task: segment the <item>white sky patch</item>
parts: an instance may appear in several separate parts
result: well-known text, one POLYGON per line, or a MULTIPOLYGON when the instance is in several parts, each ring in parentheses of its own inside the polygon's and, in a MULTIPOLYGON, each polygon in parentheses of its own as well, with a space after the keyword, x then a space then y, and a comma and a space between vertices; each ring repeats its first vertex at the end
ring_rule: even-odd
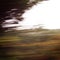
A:
POLYGON ((22 28, 30 28, 34 25, 42 24, 42 25, 46 27, 44 28, 53 29, 60 29, 60 0, 50 0, 48 1, 44 1, 39 4, 35 5, 31 10, 26 11, 26 13, 22 16, 25 18, 24 21, 20 22, 20 25, 25 26, 22 28))

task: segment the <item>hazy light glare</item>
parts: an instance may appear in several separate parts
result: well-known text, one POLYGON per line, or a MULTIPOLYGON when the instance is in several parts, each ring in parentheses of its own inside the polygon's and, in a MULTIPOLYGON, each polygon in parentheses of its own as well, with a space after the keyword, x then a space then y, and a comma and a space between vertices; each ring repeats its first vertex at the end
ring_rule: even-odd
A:
POLYGON ((59 29, 60 27, 60 0, 48 0, 50 1, 46 1, 39 3, 41 4, 38 4, 31 9, 32 10, 26 11, 26 13, 22 16, 25 18, 23 22, 21 22, 19 23, 23 26, 26 26, 22 28, 30 28, 34 25, 42 24, 46 27, 44 28, 53 29, 59 29), (29 27, 26 27, 27 25, 29 27))

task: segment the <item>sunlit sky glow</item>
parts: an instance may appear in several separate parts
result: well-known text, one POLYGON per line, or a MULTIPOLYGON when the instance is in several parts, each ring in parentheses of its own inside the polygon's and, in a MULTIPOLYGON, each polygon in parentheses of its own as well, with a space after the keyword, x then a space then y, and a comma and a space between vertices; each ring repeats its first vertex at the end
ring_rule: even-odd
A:
POLYGON ((60 0, 50 0, 48 1, 44 1, 39 4, 36 5, 30 9, 31 10, 25 11, 27 12, 23 15, 24 19, 21 23, 20 21, 20 25, 22 25, 24 29, 25 28, 30 28, 34 25, 42 24, 45 28, 52 29, 60 29, 60 0))
MULTIPOLYGON (((20 27, 17 29, 24 29, 31 28, 35 25, 40 25, 40 23, 43 27, 44 25, 44 28, 51 29, 60 29, 60 0, 47 0, 49 1, 45 1, 41 2, 38 4, 34 6, 29 10, 25 10, 27 11, 23 14, 24 19, 21 23, 20 21, 19 24, 17 26, 19 25, 24 27, 20 27)), ((13 25, 9 24, 11 25, 6 25, 6 27, 9 26, 15 26, 13 25)), ((13 18, 13 20, 14 20, 14 19, 13 18)))

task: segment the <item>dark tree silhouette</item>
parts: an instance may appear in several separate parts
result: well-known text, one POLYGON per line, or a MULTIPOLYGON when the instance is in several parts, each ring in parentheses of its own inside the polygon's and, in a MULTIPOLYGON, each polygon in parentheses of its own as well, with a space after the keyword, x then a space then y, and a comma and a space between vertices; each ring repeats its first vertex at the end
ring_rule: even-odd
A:
MULTIPOLYGON (((28 9, 40 1, 45 1, 43 0, 0 0, 0 35, 3 33, 5 33, 3 32, 9 28, 4 28, 2 27, 4 22, 5 22, 5 20, 13 19, 14 18, 20 21, 22 21, 23 18, 21 17, 23 13, 24 13, 26 9, 28 9)), ((14 24, 18 24, 17 20, 16 23, 12 23, 14 24)))

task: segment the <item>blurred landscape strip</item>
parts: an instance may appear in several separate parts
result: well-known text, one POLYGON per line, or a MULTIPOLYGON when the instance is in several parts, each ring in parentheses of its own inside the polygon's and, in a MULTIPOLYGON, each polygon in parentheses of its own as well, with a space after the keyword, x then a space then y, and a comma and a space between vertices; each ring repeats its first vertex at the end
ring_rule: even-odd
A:
POLYGON ((60 29, 53 29, 51 30, 47 29, 35 28, 37 29, 33 29, 19 30, 9 31, 4 33, 4 36, 0 36, 0 60, 60 60, 60 29))

